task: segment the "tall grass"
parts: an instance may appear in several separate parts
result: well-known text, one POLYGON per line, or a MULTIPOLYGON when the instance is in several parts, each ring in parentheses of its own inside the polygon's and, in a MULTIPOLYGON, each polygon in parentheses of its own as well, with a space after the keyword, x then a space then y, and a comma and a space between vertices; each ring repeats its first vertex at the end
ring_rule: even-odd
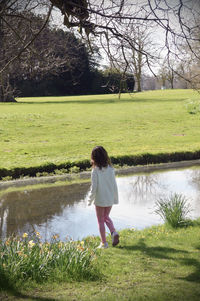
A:
POLYGON ((164 198, 160 198, 156 203, 156 208, 155 213, 161 216, 162 219, 167 223, 174 228, 175 228, 186 225, 189 221, 187 218, 187 214, 191 211, 190 206, 187 199, 184 195, 175 193, 168 197, 164 198))
POLYGON ((24 233, 22 237, 12 237, 0 242, 1 255, 0 260, 0 267, 1 275, 4 275, 0 282, 10 281, 8 282, 15 285, 29 280, 41 283, 48 280, 59 281, 66 281, 71 279, 76 280, 91 280, 98 279, 100 275, 97 264, 97 258, 95 248, 91 247, 83 241, 79 242, 72 241, 62 242, 58 240, 58 236, 54 236, 51 242, 41 242, 40 234, 37 231, 34 237, 29 237, 27 233, 24 233))

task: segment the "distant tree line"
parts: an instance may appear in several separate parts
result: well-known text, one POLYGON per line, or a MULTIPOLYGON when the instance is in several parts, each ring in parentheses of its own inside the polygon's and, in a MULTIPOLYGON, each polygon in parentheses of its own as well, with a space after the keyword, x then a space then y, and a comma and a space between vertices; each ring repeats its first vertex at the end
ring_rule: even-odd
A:
POLYGON ((21 97, 52 96, 74 95, 97 94, 103 94, 127 92, 133 92, 135 84, 134 75, 126 73, 125 75, 120 71, 111 69, 109 68, 105 70, 101 70, 90 64, 89 55, 83 44, 81 49, 79 47, 79 58, 82 57, 82 64, 79 64, 76 60, 72 70, 62 70, 62 72, 55 74, 50 73, 40 76, 25 77, 18 75, 11 80, 11 84, 17 91, 17 95, 21 97))

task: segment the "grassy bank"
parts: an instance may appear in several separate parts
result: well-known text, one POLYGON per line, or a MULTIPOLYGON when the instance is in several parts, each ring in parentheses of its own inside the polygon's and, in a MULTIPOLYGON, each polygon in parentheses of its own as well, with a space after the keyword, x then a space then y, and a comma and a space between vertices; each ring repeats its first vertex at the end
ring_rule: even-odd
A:
MULTIPOLYGON (((196 301, 200 299, 200 261, 199 257, 200 247, 200 219, 194 225, 187 228, 181 228, 174 230, 165 226, 158 226, 139 231, 132 229, 120 231, 120 243, 117 247, 113 248, 110 243, 110 248, 106 250, 99 250, 97 254, 97 260, 100 265, 100 272, 104 275, 98 280, 91 281, 87 280, 79 282, 75 281, 55 283, 50 282, 42 285, 37 284, 35 287, 30 283, 22 289, 13 289, 13 293, 9 294, 5 292, 1 293, 2 298, 8 298, 5 300, 47 300, 102 300, 109 301, 114 300, 155 301, 186 301, 191 300, 196 301)), ((99 242, 98 238, 89 239, 90 248, 94 248, 99 242)))
POLYGON ((181 153, 188 152, 192 153, 200 150, 199 133, 200 119, 199 114, 189 114, 186 105, 191 100, 195 101, 199 99, 198 93, 191 90, 167 90, 163 91, 154 91, 138 93, 132 95, 124 94, 119 101, 118 95, 109 95, 66 97, 20 98, 17 103, 0 103, 0 126, 1 146, 0 167, 9 170, 19 167, 38 167, 48 165, 54 168, 66 162, 81 162, 89 159, 91 149, 96 145, 102 144, 113 157, 147 154, 169 154, 174 152, 181 153))

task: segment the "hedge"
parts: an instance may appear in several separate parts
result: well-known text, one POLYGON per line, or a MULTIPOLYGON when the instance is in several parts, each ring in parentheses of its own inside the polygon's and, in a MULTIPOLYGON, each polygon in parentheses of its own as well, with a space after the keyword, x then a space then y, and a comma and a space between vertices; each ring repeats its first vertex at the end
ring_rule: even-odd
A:
MULTIPOLYGON (((193 152, 183 152, 165 153, 161 153, 155 154, 147 153, 139 155, 129 155, 131 156, 126 155, 122 156, 112 157, 111 158, 112 163, 121 166, 127 165, 128 166, 144 165, 153 164, 173 162, 184 161, 191 160, 200 159, 200 151, 193 152)), ((84 160, 82 161, 68 162, 56 165, 52 163, 46 163, 42 165, 38 166, 30 167, 19 167, 11 169, 0 168, 0 180, 6 177, 11 177, 9 178, 15 179, 26 176, 33 177, 37 176, 38 173, 46 173, 50 174, 55 173, 56 170, 65 170, 66 173, 69 173, 75 166, 79 171, 83 171, 91 167, 89 160, 84 160)))

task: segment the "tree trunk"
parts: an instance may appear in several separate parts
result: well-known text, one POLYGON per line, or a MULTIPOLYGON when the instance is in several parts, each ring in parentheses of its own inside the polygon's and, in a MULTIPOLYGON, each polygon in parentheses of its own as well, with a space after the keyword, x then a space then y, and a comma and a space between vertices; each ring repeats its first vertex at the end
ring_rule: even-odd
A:
POLYGON ((141 92, 142 91, 141 84, 141 76, 138 72, 138 74, 136 74, 136 80, 137 88, 137 92, 141 92))
MULTIPOLYGON (((16 102, 16 101, 13 94, 14 90, 11 86, 9 82, 9 75, 7 74, 7 70, 3 71, 0 70, 0 102, 16 102)), ((1 44, 0 53, 0 61, 1 65, 6 62, 5 52, 4 45, 4 38, 3 21, 1 17, 0 19, 0 40, 1 44)), ((3 6, 5 3, 5 1, 3 1, 0 5, 0 11, 4 8, 3 6)))
POLYGON ((174 89, 174 72, 172 70, 171 79, 171 89, 174 89))
POLYGON ((0 102, 16 102, 16 101, 13 95, 13 89, 10 85, 8 78, 5 78, 0 72, 0 102))
POLYGON ((138 84, 137 92, 141 92, 142 91, 141 86, 141 81, 139 79, 138 84))

